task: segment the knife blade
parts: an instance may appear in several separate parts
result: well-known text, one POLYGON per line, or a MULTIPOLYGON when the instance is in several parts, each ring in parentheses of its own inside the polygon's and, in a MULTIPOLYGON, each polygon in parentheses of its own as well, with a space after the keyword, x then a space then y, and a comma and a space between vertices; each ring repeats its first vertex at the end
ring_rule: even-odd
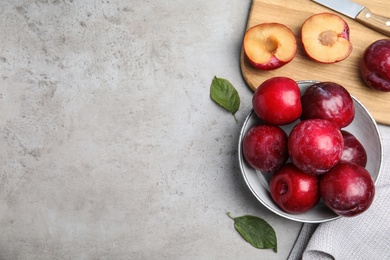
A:
POLYGON ((373 13, 366 7, 364 6, 349 0, 311 0, 324 6, 351 18, 368 27, 385 35, 390 36, 390 18, 373 13))

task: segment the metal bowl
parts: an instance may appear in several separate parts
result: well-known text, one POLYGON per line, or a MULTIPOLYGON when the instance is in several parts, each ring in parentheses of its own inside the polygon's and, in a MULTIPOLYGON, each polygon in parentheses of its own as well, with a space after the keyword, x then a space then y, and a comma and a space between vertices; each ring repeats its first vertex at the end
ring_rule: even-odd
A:
MULTIPOLYGON (((285 218, 295 221, 307 223, 321 223, 337 219, 341 217, 332 211, 321 201, 312 209, 302 214, 291 214, 284 211, 272 200, 269 191, 269 185, 270 174, 263 173, 252 168, 245 160, 242 151, 242 142, 245 135, 252 126, 263 123, 256 115, 252 109, 244 122, 239 136, 238 155, 241 172, 247 185, 256 198, 267 208, 276 214, 285 218)), ((353 134, 363 145, 367 153, 367 163, 366 168, 370 173, 376 184, 380 174, 383 158, 383 150, 379 131, 376 122, 372 116, 362 103, 352 96, 355 108, 355 117, 352 123, 343 129, 353 134)), ((310 86, 319 81, 306 80, 308 81, 297 81, 302 93, 310 86)), ((281 127, 288 135, 297 122, 281 127)))

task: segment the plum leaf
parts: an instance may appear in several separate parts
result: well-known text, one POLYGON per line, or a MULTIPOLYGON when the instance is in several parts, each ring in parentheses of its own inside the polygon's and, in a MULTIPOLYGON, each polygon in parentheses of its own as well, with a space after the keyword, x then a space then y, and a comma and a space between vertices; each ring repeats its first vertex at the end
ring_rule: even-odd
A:
POLYGON ((227 110, 232 113, 237 124, 237 118, 236 120, 235 114, 238 110, 240 105, 240 97, 237 91, 234 87, 228 80, 214 76, 213 80, 210 87, 210 95, 211 99, 215 101, 218 104, 227 110))
POLYGON ((273 249, 274 252, 277 253, 277 241, 276 234, 272 226, 267 223, 264 219, 254 216, 247 215, 233 218, 229 213, 227 213, 230 218, 234 220, 234 226, 235 228, 247 242, 249 242, 253 247, 261 249, 273 249))

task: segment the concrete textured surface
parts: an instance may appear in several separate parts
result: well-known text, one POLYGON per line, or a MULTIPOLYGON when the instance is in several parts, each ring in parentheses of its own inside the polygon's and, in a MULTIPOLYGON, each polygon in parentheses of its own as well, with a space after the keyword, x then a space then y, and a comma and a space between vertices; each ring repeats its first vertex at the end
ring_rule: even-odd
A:
POLYGON ((0 259, 271 259, 286 259, 302 224, 282 219, 261 206, 244 183, 237 161, 237 147, 240 128, 251 107, 251 92, 242 79, 239 66, 240 48, 251 1, 233 0, 170 1, 126 0, 5 0, 0 2, 0 75, 2 80, 0 87, 0 259), (265 218, 277 231, 279 252, 255 249, 245 242, 235 230, 227 211, 236 216, 250 214, 265 218), (210 100, 209 87, 214 76, 225 78, 234 84, 241 96, 241 107, 237 114, 238 124, 231 115, 210 100))

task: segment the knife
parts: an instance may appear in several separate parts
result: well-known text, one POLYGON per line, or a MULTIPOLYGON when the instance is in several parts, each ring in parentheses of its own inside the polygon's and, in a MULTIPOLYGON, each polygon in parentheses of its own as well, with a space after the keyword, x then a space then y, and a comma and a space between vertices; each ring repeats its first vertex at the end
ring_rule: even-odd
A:
POLYGON ((390 18, 389 18, 372 13, 368 8, 352 1, 346 0, 311 0, 313 1, 347 16, 374 30, 379 32, 385 35, 390 36, 390 18))

